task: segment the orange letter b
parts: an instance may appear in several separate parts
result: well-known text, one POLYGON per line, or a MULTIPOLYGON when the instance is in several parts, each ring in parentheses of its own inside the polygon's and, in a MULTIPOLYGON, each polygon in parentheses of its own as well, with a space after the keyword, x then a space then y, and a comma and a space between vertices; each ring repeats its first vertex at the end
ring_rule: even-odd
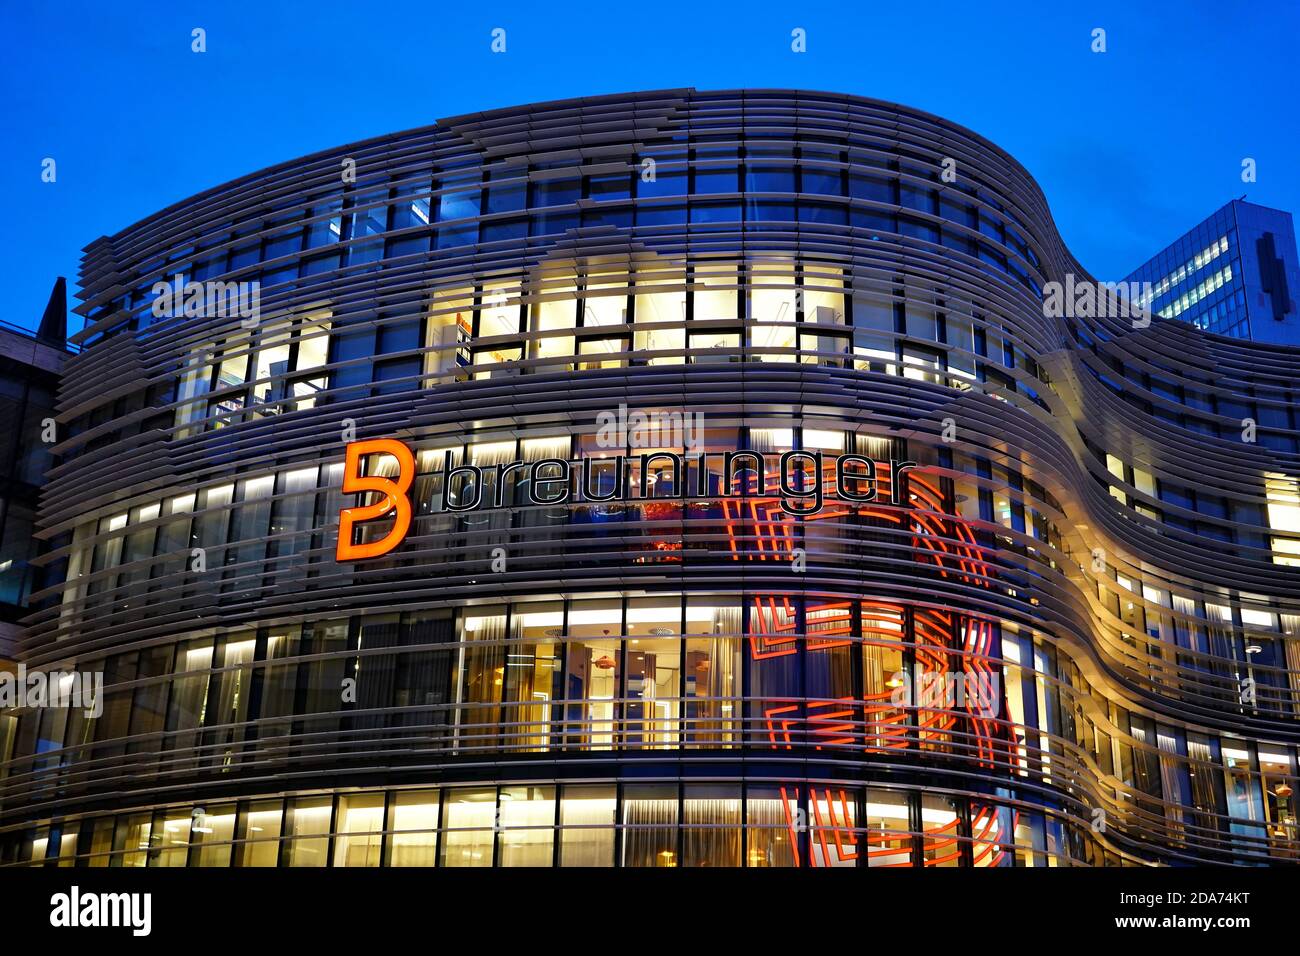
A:
POLYGON ((393 550, 406 536, 412 517, 412 508, 407 493, 415 475, 415 463, 411 450, 403 443, 394 439, 374 439, 352 443, 347 446, 342 490, 346 495, 374 491, 384 496, 374 504, 342 508, 339 517, 339 531, 336 555, 338 561, 356 560, 381 556, 393 550), (390 511, 394 513, 394 526, 383 538, 368 543, 353 544, 353 530, 356 523, 386 516, 390 511), (395 481, 381 476, 361 476, 361 461, 364 456, 378 453, 389 454, 399 462, 399 472, 395 481))

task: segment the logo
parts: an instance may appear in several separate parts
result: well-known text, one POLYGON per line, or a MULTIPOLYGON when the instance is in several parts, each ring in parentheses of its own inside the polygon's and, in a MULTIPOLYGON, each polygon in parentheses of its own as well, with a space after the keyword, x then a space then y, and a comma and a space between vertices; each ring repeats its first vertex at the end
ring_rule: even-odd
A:
POLYGON ((411 450, 403 443, 394 439, 372 439, 347 445, 342 490, 346 495, 373 492, 383 496, 373 504, 342 508, 341 512, 336 561, 350 561, 382 556, 395 548, 405 538, 411 522, 412 508, 407 493, 415 477, 415 461, 411 450), (358 544, 353 542, 355 524, 387 516, 391 512, 394 518, 393 526, 387 534, 377 540, 358 544), (374 475, 361 475, 361 464, 364 457, 373 454, 388 454, 397 460, 399 469, 396 480, 374 475))
POLYGON ((68 893, 57 893, 51 897, 50 925, 57 928, 100 927, 130 927, 136 937, 148 936, 151 931, 151 917, 152 901, 150 893, 82 893, 75 884, 68 893))
MULTIPOLYGON (((429 512, 465 513, 484 507, 503 508, 508 475, 518 471, 530 505, 547 505, 703 498, 769 497, 779 499, 783 513, 805 517, 821 513, 828 497, 850 505, 877 501, 879 473, 884 472, 889 503, 898 506, 907 501, 901 476, 918 464, 911 461, 878 462, 856 453, 829 457, 819 451, 790 450, 781 454, 739 450, 682 454, 658 451, 635 456, 615 455, 603 458, 517 460, 485 467, 467 464, 455 465, 449 450, 441 474, 445 497, 441 510, 426 502, 429 512), (778 458, 775 471, 769 470, 773 458, 778 458), (633 480, 633 463, 640 479, 633 480)), ((415 477, 415 454, 397 439, 375 439, 350 443, 346 449, 342 491, 346 494, 376 493, 382 497, 372 503, 341 508, 336 559, 341 562, 379 557, 397 548, 409 531, 413 510, 408 494, 415 477), (396 478, 362 474, 364 460, 371 455, 390 455, 399 465, 396 478), (355 542, 357 524, 391 516, 394 524, 384 536, 372 541, 355 542)))

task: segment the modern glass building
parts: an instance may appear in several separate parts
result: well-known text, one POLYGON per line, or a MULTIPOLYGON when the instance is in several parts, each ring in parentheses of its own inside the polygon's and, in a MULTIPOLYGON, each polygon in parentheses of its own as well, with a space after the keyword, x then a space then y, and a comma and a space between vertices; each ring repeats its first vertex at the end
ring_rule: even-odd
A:
POLYGON ((66 282, 61 277, 54 285, 48 305, 36 332, 0 322, 0 671, 12 657, 19 631, 17 623, 26 612, 27 597, 40 582, 34 562, 39 544, 35 534, 40 486, 51 463, 50 444, 42 439, 45 423, 55 415, 55 397, 62 368, 69 355, 66 342, 66 282))
POLYGON ((991 142, 937 117, 883 102, 826 93, 677 89, 501 109, 308 156, 202 193, 88 247, 80 280, 85 327, 58 396, 61 441, 39 519, 50 577, 18 652, 27 668, 103 673, 102 712, 38 707, 0 713, 0 860, 7 864, 119 866, 590 866, 977 867, 1298 862, 1296 745, 1300 742, 1300 426, 1295 419, 1300 352, 1212 336, 1184 322, 1058 315, 1043 305, 1049 283, 1091 281, 1063 246, 1033 178, 991 142))
POLYGON ((1210 332, 1272 344, 1300 345, 1300 306, 1296 298, 1300 285, 1300 267, 1291 213, 1234 199, 1165 248, 1128 276, 1125 281, 1151 283, 1144 305, 1163 318, 1176 318, 1210 332))

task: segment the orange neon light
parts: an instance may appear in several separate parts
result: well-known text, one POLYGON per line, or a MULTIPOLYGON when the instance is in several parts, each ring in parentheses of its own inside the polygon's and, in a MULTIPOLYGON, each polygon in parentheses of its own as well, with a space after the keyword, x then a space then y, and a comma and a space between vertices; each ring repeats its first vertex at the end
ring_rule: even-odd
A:
POLYGON ((372 439, 348 444, 346 451, 342 490, 346 494, 377 493, 384 496, 375 503, 342 508, 339 517, 339 531, 336 555, 337 561, 351 561, 382 556, 397 547, 405 537, 411 524, 412 508, 407 494, 415 475, 415 461, 411 450, 403 443, 395 439, 372 439), (394 517, 393 528, 379 540, 357 544, 353 542, 354 525, 386 516, 391 512, 394 517), (397 460, 400 469, 395 480, 375 475, 365 476, 360 473, 363 457, 373 454, 388 454, 397 460))

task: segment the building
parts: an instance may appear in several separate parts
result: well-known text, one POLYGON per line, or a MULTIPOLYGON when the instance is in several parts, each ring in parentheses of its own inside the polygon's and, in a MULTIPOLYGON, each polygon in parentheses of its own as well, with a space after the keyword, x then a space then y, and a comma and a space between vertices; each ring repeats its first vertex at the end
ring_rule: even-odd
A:
POLYGON ((1300 310, 1296 297, 1300 288, 1300 269, 1292 214, 1241 200, 1231 201, 1148 260, 1124 281, 1151 283, 1150 294, 1144 303, 1161 317, 1178 319, 1210 332, 1272 344, 1300 345, 1300 310))
POLYGON ((48 580, 19 651, 28 668, 103 675, 101 710, 31 707, 0 719, 0 861, 104 866, 1037 866, 1295 862, 1300 695, 1300 507, 1297 403, 1300 351, 1209 336, 1188 324, 1045 308, 1049 283, 1091 283, 1057 236, 1042 192, 1016 160, 970 130, 898 105, 829 93, 676 89, 500 109, 307 156, 204 192, 86 248, 78 310, 87 321, 59 392, 60 455, 40 511, 48 580))
POLYGON ((38 549, 35 531, 39 489, 52 460, 49 450, 52 444, 43 440, 44 423, 52 419, 60 371, 69 354, 66 339, 66 281, 58 279, 36 333, 0 322, 0 444, 0 562, 0 670, 12 659, 19 631, 17 622, 26 612, 26 603, 38 576, 32 564, 38 549))

